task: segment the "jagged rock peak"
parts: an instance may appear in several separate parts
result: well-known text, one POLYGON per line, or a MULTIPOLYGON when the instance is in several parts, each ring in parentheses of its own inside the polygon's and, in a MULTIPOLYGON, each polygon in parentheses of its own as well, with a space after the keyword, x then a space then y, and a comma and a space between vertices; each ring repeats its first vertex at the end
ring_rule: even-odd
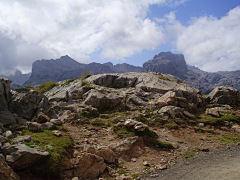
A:
POLYGON ((143 64, 143 67, 144 71, 151 72, 157 72, 168 73, 178 77, 182 79, 184 79, 185 75, 186 74, 188 70, 187 67, 183 54, 174 54, 170 52, 162 52, 157 55, 155 55, 153 59, 143 64))

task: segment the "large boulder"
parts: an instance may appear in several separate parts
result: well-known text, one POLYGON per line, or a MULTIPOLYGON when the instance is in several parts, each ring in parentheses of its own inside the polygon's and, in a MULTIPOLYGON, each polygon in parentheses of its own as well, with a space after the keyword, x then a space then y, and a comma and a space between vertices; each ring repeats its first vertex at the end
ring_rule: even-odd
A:
POLYGON ((6 158, 6 160, 14 170, 21 170, 30 167, 34 164, 39 162, 45 157, 50 155, 50 153, 41 149, 31 148, 27 146, 24 144, 14 144, 16 145, 11 145, 3 146, 1 150, 3 154, 6 158))
POLYGON ((110 93, 106 94, 100 92, 94 89, 91 89, 91 90, 87 92, 85 96, 87 96, 83 103, 85 105, 90 105, 98 109, 104 109, 108 108, 110 109, 116 106, 120 102, 120 98, 114 93, 110 93))
POLYGON ((2 123, 5 127, 5 125, 9 125, 15 123, 16 123, 16 119, 15 118, 11 112, 6 110, 7 111, 0 111, 0 123, 2 123))
POLYGON ((10 85, 12 81, 9 79, 5 79, 7 78, 0 77, 0 111, 6 110, 8 109, 8 105, 11 101, 11 96, 12 98, 10 90, 10 85))
POLYGON ((175 102, 176 97, 176 93, 172 91, 168 91, 168 92, 164 94, 164 95, 159 98, 155 100, 155 104, 158 108, 162 108, 161 107, 173 104, 174 100, 175 102))
POLYGON ((145 152, 143 139, 141 137, 135 136, 134 137, 130 137, 124 140, 119 143, 110 144, 109 146, 112 150, 115 153, 120 157, 125 160, 127 161, 131 161, 131 158, 135 158, 139 157, 145 152))
POLYGON ((10 105, 11 111, 17 114, 18 116, 28 120, 30 120, 35 116, 42 111, 44 112, 48 111, 48 110, 50 106, 48 100, 46 96, 39 92, 34 90, 31 90, 26 94, 25 95, 14 93, 13 100, 10 105))
POLYGON ((63 171, 63 175, 64 174, 69 178, 77 177, 82 180, 87 179, 94 179, 98 177, 99 175, 99 174, 103 173, 106 167, 106 164, 104 163, 104 159, 99 156, 93 154, 87 153, 83 153, 82 155, 77 157, 78 158, 73 161, 67 163, 70 165, 68 165, 69 169, 63 171))
POLYGON ((207 97, 210 101, 214 103, 223 104, 236 105, 238 103, 239 99, 239 93, 237 89, 230 87, 221 86, 217 87, 213 90, 212 91, 207 97))
POLYGON ((1 153, 0 156, 0 179, 3 180, 20 180, 20 178, 13 170, 6 162, 4 157, 1 153))

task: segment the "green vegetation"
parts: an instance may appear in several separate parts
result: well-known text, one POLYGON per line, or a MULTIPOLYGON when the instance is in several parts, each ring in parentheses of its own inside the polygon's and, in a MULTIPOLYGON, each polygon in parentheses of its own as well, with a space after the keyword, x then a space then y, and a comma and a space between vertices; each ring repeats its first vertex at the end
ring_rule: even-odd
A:
POLYGON ((187 151, 183 154, 181 154, 183 157, 187 159, 194 156, 196 152, 199 152, 201 150, 198 148, 194 148, 193 150, 189 151, 187 151))
POLYGON ((99 117, 100 113, 99 115, 99 112, 89 111, 84 111, 80 113, 81 115, 88 118, 92 118, 99 117))
POLYGON ((158 75, 159 79, 170 81, 169 79, 161 76, 159 76, 158 75))
POLYGON ((118 174, 122 175, 120 174, 125 174, 127 172, 123 169, 120 169, 118 172, 118 174))
POLYGON ((38 146, 43 149, 45 145, 51 145, 53 149, 46 150, 51 154, 49 157, 45 158, 43 162, 35 167, 32 167, 36 169, 34 170, 39 170, 44 169, 44 172, 59 173, 60 169, 61 156, 66 154, 66 148, 72 145, 73 143, 72 139, 68 135, 64 135, 60 137, 54 136, 52 133, 53 130, 49 130, 43 129, 43 131, 41 132, 34 133, 27 129, 23 129, 23 135, 29 135, 32 137, 33 141, 34 142, 26 143, 29 147, 33 147, 38 146))
POLYGON ((133 174, 130 176, 134 179, 138 178, 139 174, 133 174))
POLYGON ((170 149, 174 149, 173 145, 169 143, 165 142, 164 142, 157 140, 157 135, 154 131, 147 129, 146 129, 142 132, 136 132, 137 135, 142 136, 143 136, 143 138, 145 142, 159 147, 159 148, 170 149))
POLYGON ((90 86, 89 82, 85 80, 81 80, 82 86, 88 86, 89 87, 90 86))
POLYGON ((101 127, 107 127, 111 125, 111 122, 106 120, 100 119, 95 119, 95 120, 90 123, 90 124, 101 127))
POLYGON ((71 79, 67 80, 64 84, 60 85, 63 86, 68 85, 75 80, 77 79, 75 78, 76 79, 71 79))
POLYGON ((226 145, 233 144, 239 142, 240 142, 240 136, 235 134, 223 134, 221 138, 215 138, 212 140, 219 140, 221 143, 221 145, 226 145))
POLYGON ((42 83, 39 87, 39 91, 42 93, 44 93, 48 91, 54 87, 60 85, 58 83, 51 81, 50 82, 42 83))
POLYGON ((178 129, 178 125, 175 123, 169 123, 164 125, 169 129, 178 129))
POLYGON ((229 121, 240 122, 240 117, 239 117, 235 115, 226 113, 226 114, 218 118, 216 117, 210 116, 212 115, 207 115, 205 114, 200 116, 197 121, 200 122, 207 124, 214 125, 220 125, 224 123, 224 121, 229 121))
POLYGON ((81 80, 84 80, 89 77, 92 76, 92 73, 88 72, 84 72, 83 74, 83 78, 82 76, 81 80))
POLYGON ((121 126, 113 126, 113 129, 116 134, 121 138, 130 137, 135 136, 135 133, 130 130, 130 129, 123 125, 119 125, 121 126))

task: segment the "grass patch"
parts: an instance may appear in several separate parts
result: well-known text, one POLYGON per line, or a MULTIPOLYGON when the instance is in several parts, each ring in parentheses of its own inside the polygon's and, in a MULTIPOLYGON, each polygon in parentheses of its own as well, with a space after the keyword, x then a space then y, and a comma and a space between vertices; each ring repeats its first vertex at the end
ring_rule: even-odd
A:
POLYGON ((89 77, 92 76, 92 73, 88 72, 84 72, 83 74, 83 78, 82 76, 81 80, 84 80, 89 77))
POLYGON ((70 79, 65 82, 65 83, 60 86, 63 86, 68 85, 75 80, 77 79, 75 77, 74 79, 70 79))
POLYGON ((173 145, 169 143, 165 142, 164 142, 157 140, 157 135, 154 131, 147 129, 146 129, 142 132, 136 132, 137 135, 142 136, 143 136, 143 138, 145 142, 159 147, 159 148, 170 149, 174 149, 173 145))
POLYGON ((103 127, 107 127, 110 126, 111 122, 106 120, 100 119, 96 119, 93 121, 89 123, 95 126, 103 127))
POLYGON ((170 81, 171 80, 165 77, 159 76, 158 76, 159 79, 170 81))
POLYGON ((132 174, 131 177, 135 179, 138 178, 139 174, 132 174))
POLYGON ((240 122, 240 117, 239 117, 235 115, 226 113, 226 114, 218 118, 216 117, 214 117, 210 115, 201 115, 197 121, 200 122, 207 124, 214 125, 220 125, 224 123, 224 121, 229 121, 240 122))
POLYGON ((113 129, 114 131, 120 138, 131 137, 135 136, 135 133, 125 126, 123 125, 119 125, 121 126, 113 126, 113 129))
POLYGON ((181 155, 185 158, 187 159, 194 156, 196 152, 199 152, 201 150, 198 148, 194 148, 194 149, 190 151, 187 151, 183 154, 179 154, 181 155))
POLYGON ((121 169, 118 171, 118 175, 119 173, 121 175, 126 173, 127 172, 123 169, 121 169))
POLYGON ((167 127, 169 129, 178 129, 178 125, 175 123, 169 123, 164 125, 166 126, 164 127, 167 127))
POLYGON ((100 113, 99 115, 99 112, 89 111, 84 111, 80 112, 81 115, 88 118, 94 118, 99 117, 100 113))
POLYGON ((225 145, 234 144, 238 142, 240 142, 240 136, 235 134, 223 134, 221 138, 214 138, 214 140, 219 140, 221 143, 221 145, 225 145))
POLYGON ((54 87, 60 85, 58 83, 51 81, 50 82, 42 83, 39 87, 39 91, 42 93, 44 93, 48 91, 54 87))
POLYGON ((45 172, 54 173, 58 173, 60 170, 61 160, 61 156, 66 154, 66 148, 72 145, 73 143, 72 139, 68 135, 64 135, 60 137, 54 136, 52 133, 53 130, 49 130, 43 129, 43 131, 41 132, 34 133, 27 129, 23 129, 23 135, 30 135, 34 141, 26 144, 30 147, 38 146, 43 149, 45 145, 51 145, 53 149, 46 150, 52 155, 44 159, 44 161, 37 165, 33 167, 36 170, 42 170, 45 172))

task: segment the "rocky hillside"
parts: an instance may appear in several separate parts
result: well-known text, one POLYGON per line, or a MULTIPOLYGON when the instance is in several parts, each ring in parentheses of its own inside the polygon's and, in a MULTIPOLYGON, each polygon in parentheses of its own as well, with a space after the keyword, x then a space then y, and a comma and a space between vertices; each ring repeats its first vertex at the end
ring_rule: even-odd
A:
POLYGON ((58 82, 54 87, 43 94, 35 90, 24 93, 19 93, 10 89, 11 80, 0 77, 0 179, 6 180, 25 179, 46 180, 50 179, 67 180, 79 180, 103 178, 108 179, 139 179, 153 177, 157 177, 159 172, 175 165, 178 160, 191 157, 196 153, 210 151, 224 143, 228 144, 240 141, 240 126, 239 93, 235 88, 223 87, 216 88, 206 97, 201 95, 202 92, 176 77, 165 73, 148 72, 140 73, 132 72, 122 74, 114 73, 86 76, 80 79, 72 79, 58 82))

